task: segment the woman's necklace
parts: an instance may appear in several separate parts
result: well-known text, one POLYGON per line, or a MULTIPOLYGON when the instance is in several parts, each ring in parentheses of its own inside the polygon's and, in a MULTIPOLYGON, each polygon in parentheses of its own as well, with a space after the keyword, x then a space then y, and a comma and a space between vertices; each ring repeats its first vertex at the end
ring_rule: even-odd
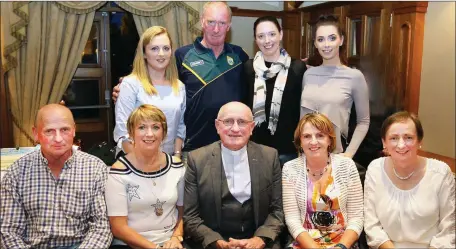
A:
MULTIPOLYGON (((162 164, 160 163, 159 167, 159 171, 157 172, 161 172, 162 168, 162 164)), ((154 178, 152 178, 153 186, 156 186, 156 183, 154 178)))
POLYGON ((317 177, 315 176, 319 176, 321 177, 327 170, 328 165, 326 165, 323 170, 318 173, 311 173, 309 168, 307 168, 307 172, 311 174, 312 176, 317 177))
POLYGON ((394 175, 399 179, 402 180, 406 180, 412 177, 414 174, 416 170, 416 169, 412 171, 409 175, 403 177, 398 174, 395 168, 394 162, 391 160, 393 171, 394 175))
MULTIPOLYGON (((167 202, 165 201, 160 201, 159 199, 152 189, 151 190, 151 191, 155 198, 157 199, 155 204, 150 205, 153 207, 154 207, 154 211, 157 217, 163 215, 164 211, 163 208, 163 204, 167 202)), ((159 172, 161 172, 162 168, 162 164, 159 158, 159 172)), ((155 178, 152 178, 153 187, 154 186, 156 186, 155 178)))
POLYGON ((396 177, 401 180, 406 180, 410 178, 414 175, 415 171, 415 170, 413 171, 408 175, 404 177, 400 176, 396 171, 393 163, 393 172, 396 177))
POLYGON ((326 172, 327 172, 328 167, 330 164, 330 157, 328 157, 327 165, 318 173, 311 173, 309 168, 307 166, 307 173, 313 175, 311 176, 318 177, 316 176, 320 177, 326 172))
MULTIPOLYGON (((157 199, 156 203, 151 205, 153 208, 154 206, 154 211, 157 217, 162 215, 164 211, 163 210, 163 204, 167 202, 166 201, 162 201, 162 203, 151 188, 152 195, 153 194, 157 199)), ((153 185, 156 186, 155 178, 152 178, 153 185)), ((160 172, 162 168, 162 164, 160 162, 159 172, 160 172)))
MULTIPOLYGON (((159 163, 159 171, 158 171, 159 173, 162 169, 162 163, 160 161, 161 159, 160 155, 158 159, 159 163)), ((152 178, 152 179, 153 186, 157 186, 156 185, 155 179, 152 178)), ((137 162, 138 164, 139 162, 139 161, 137 157, 136 156, 135 154, 135 158, 137 162)))

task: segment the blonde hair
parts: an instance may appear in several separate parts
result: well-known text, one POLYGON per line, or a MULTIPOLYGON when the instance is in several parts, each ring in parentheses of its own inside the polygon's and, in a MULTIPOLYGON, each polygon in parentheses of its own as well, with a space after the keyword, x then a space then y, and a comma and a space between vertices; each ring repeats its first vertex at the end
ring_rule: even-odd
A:
POLYGON ((157 107, 149 104, 143 104, 134 110, 130 115, 127 121, 127 130, 130 137, 134 137, 134 132, 135 128, 140 122, 145 121, 149 121, 158 122, 162 124, 163 132, 163 140, 167 134, 167 123, 165 114, 157 107))
MULTIPOLYGON (((147 69, 146 60, 144 55, 145 53, 145 48, 150 42, 154 37, 164 34, 169 38, 171 49, 173 48, 172 40, 169 34, 165 28, 160 26, 153 26, 149 28, 142 34, 137 46, 136 53, 133 64, 133 69, 130 75, 136 77, 141 83, 146 93, 150 95, 154 95, 158 93, 151 80, 147 69)), ((165 71, 165 78, 170 81, 173 92, 177 95, 179 90, 179 85, 178 74, 176 64, 175 56, 171 54, 170 62, 165 71)))
POLYGON ((323 133, 329 136, 330 140, 330 144, 328 148, 328 152, 333 152, 336 147, 336 140, 335 131, 333 125, 329 119, 325 115, 318 113, 308 113, 301 118, 294 133, 294 144, 297 149, 299 154, 301 154, 301 140, 300 140, 302 132, 306 123, 310 123, 316 128, 323 133))

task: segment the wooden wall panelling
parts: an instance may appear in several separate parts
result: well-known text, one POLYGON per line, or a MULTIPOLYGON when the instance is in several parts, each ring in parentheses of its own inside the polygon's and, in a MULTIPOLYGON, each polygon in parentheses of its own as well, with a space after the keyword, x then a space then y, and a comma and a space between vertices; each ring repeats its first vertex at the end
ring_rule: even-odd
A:
POLYGON ((371 67, 371 71, 366 73, 366 77, 372 77, 368 80, 373 80, 377 84, 374 93, 378 95, 374 97, 375 101, 372 102, 371 109, 371 115, 374 116, 386 113, 387 107, 391 105, 391 95, 386 93, 389 91, 390 78, 389 78, 391 66, 391 43, 392 45, 390 21, 391 17, 391 2, 383 2, 384 7, 381 11, 378 17, 380 20, 380 25, 377 35, 371 39, 375 42, 375 46, 371 47, 366 55, 366 58, 371 67), (378 42, 374 41, 378 38, 378 42))
MULTIPOLYGON (((345 25, 345 21, 347 16, 348 8, 347 6, 339 6, 334 8, 334 13, 339 19, 339 25, 342 27, 346 26, 345 25)), ((344 31, 345 33, 345 30, 344 31)))
POLYGON ((282 18, 283 36, 283 46, 292 58, 300 58, 301 52, 301 12, 289 12, 282 18))
POLYGON ((408 94, 406 94, 409 87, 407 83, 409 80, 408 74, 409 70, 410 50, 412 39, 411 41, 412 25, 409 21, 410 20, 409 16, 403 15, 393 16, 392 43, 392 52, 391 56, 392 60, 392 67, 391 73, 394 95, 396 98, 396 104, 399 109, 407 108, 406 106, 409 101, 408 94))
POLYGON ((348 14, 351 15, 378 15, 384 7, 384 6, 383 2, 354 2, 347 6, 349 6, 348 14))
POLYGON ((315 9, 315 10, 311 12, 311 20, 312 24, 315 24, 318 19, 321 15, 333 14, 337 14, 335 12, 335 8, 339 6, 330 6, 327 8, 321 8, 315 9))
MULTIPOLYGON (((340 27, 341 27, 344 38, 344 44, 346 48, 348 47, 347 38, 348 33, 346 27, 346 23, 348 8, 348 6, 341 6, 339 7, 335 7, 334 10, 334 14, 339 17, 338 18, 340 27)), ((346 49, 345 52, 345 56, 347 59, 347 53, 348 49, 346 49)))
POLYGON ((230 7, 232 12, 232 16, 254 17, 270 16, 274 16, 278 18, 282 18, 284 14, 284 12, 280 11, 272 11, 260 10, 248 9, 244 9, 236 7, 230 7))
POLYGON ((283 2, 284 6, 284 11, 293 10, 297 9, 304 1, 285 1, 283 2))
POLYGON ((346 36, 345 40, 346 46, 346 53, 348 60, 348 66, 353 67, 360 68, 360 57, 363 52, 362 50, 364 41, 363 37, 365 32, 363 23, 364 23, 363 19, 363 15, 357 14, 352 14, 348 13, 345 24, 346 36))
POLYGON ((444 162, 449 165, 449 166, 453 173, 455 173, 456 171, 455 165, 456 161, 456 159, 450 157, 444 156, 430 152, 419 150, 418 153, 421 156, 429 158, 433 158, 444 162))
POLYGON ((397 91, 403 96, 403 108, 411 112, 418 113, 421 76, 422 58, 423 51, 424 29, 425 15, 427 8, 427 2, 396 2, 392 4, 393 15, 392 26, 392 46, 391 51, 392 67, 392 83, 401 88, 397 91))
POLYGON ((310 13, 304 12, 302 12, 301 17, 301 27, 302 31, 301 42, 301 57, 299 58, 308 58, 309 56, 309 50, 314 48, 313 47, 308 41, 312 38, 310 37, 309 36, 310 32, 308 24, 310 21, 311 16, 310 13))

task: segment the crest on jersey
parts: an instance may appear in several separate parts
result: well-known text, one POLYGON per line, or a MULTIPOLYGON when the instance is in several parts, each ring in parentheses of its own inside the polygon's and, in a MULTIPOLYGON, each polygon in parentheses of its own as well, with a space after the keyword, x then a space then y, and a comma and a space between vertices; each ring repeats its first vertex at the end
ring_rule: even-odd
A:
POLYGON ((232 66, 234 63, 233 57, 232 59, 230 56, 227 56, 227 61, 230 66, 232 66))

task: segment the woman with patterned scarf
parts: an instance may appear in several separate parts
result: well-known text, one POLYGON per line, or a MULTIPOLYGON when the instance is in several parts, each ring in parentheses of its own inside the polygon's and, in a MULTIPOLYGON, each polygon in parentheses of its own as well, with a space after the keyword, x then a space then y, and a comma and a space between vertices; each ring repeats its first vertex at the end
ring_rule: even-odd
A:
POLYGON ((299 121, 300 115, 300 101, 302 89, 302 78, 306 68, 305 64, 299 59, 292 59, 280 44, 283 36, 282 29, 276 18, 271 16, 265 16, 257 19, 254 24, 254 39, 259 49, 254 58, 246 62, 244 66, 245 81, 248 85, 248 93, 246 102, 252 109, 254 115, 255 127, 251 139, 252 141, 272 147, 279 151, 279 157, 282 167, 284 163, 297 157, 296 151, 293 144, 293 133, 299 121))

